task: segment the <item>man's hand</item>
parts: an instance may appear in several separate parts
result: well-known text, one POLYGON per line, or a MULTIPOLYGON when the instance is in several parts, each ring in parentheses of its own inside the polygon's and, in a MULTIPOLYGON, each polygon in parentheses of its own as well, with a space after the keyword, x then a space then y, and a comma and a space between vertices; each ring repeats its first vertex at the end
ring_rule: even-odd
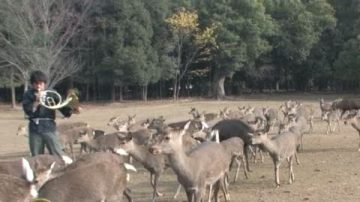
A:
POLYGON ((33 112, 35 112, 40 104, 40 92, 37 92, 33 95, 35 95, 35 100, 33 104, 33 112))

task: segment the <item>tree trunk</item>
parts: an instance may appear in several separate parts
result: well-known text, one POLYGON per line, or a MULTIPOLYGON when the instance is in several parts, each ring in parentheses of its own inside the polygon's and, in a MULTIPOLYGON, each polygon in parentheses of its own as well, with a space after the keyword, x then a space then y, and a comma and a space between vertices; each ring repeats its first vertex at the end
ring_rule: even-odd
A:
POLYGON ((114 83, 112 84, 111 97, 112 102, 115 102, 116 98, 116 87, 114 83))
POLYGON ((173 86, 173 100, 175 101, 178 99, 177 94, 178 96, 178 91, 177 93, 178 89, 178 84, 177 75, 174 79, 173 86))
POLYGON ((14 70, 12 66, 10 69, 10 80, 11 94, 12 108, 15 108, 16 106, 16 95, 14 81, 14 70))
POLYGON ((97 84, 96 80, 96 78, 93 83, 93 101, 97 101, 97 85, 96 82, 97 84))
POLYGON ((86 98, 85 98, 87 102, 90 101, 90 83, 88 82, 86 82, 86 96, 85 94, 86 98))
POLYGON ((160 80, 159 83, 159 99, 162 99, 163 97, 163 91, 162 93, 163 89, 163 80, 160 80))
POLYGON ((280 82, 278 81, 276 81, 276 92, 279 92, 280 90, 280 82))
POLYGON ((122 102, 123 100, 123 87, 121 84, 119 87, 119 101, 122 102))
POLYGON ((142 99, 143 101, 147 101, 148 86, 147 85, 143 85, 145 86, 142 86, 142 99))
POLYGON ((217 80, 215 82, 215 91, 216 99, 223 99, 225 96, 225 92, 224 85, 226 77, 225 75, 220 75, 222 76, 219 76, 217 80))

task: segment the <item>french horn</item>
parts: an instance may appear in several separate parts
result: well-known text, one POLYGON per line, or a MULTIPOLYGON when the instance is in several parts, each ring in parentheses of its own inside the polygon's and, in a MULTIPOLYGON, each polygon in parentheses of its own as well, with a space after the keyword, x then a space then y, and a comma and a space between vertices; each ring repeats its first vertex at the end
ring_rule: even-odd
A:
POLYGON ((41 105, 49 109, 59 109, 64 107, 67 106, 73 109, 78 110, 79 110, 79 100, 75 90, 72 89, 68 91, 68 93, 66 98, 63 102, 62 96, 57 92, 53 90, 48 90, 40 91, 40 96, 39 101, 41 105))

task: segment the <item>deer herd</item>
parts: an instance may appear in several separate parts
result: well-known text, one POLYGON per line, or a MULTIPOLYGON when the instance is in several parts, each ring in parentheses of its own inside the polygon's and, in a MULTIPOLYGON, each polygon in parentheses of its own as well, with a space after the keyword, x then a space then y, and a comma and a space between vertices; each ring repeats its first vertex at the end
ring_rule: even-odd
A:
MULTIPOLYGON (((150 172, 150 184, 153 190, 151 201, 163 195, 158 189, 162 174, 171 167, 177 178, 178 187, 173 197, 176 198, 183 188, 189 202, 212 201, 219 201, 220 196, 226 201, 230 200, 229 185, 230 187, 229 173, 235 162, 237 168, 232 183, 237 181, 239 170, 243 169, 245 179, 250 171, 249 160, 257 161, 259 153, 262 162, 264 153, 268 153, 274 164, 275 187, 280 187, 279 169, 284 159, 288 163, 289 175, 288 181, 291 185, 295 180, 293 162, 300 164, 297 153, 303 151, 303 136, 313 132, 315 113, 313 106, 290 100, 282 104, 279 108, 241 107, 234 109, 224 108, 218 113, 200 113, 196 108, 191 108, 188 120, 168 124, 163 116, 136 122, 136 116, 130 116, 124 121, 121 116, 111 118, 107 124, 116 130, 110 133, 94 129, 84 122, 65 123, 58 125, 58 131, 63 148, 75 161, 68 165, 59 158, 47 154, 15 160, 0 161, 0 201, 50 201, 54 202, 77 201, 123 201, 123 197, 128 201, 133 201, 131 191, 127 186, 131 172, 136 172, 136 168, 132 164, 135 160, 150 172), (80 144, 80 154, 75 156, 74 144, 80 144)), ((352 126, 360 135, 360 103, 354 100, 342 99, 327 102, 322 99, 320 101, 321 119, 327 123, 326 134, 340 132, 340 121, 352 126)), ((27 135, 27 127, 22 125, 18 129, 17 135, 27 135)), ((358 148, 360 152, 360 139, 358 148)))

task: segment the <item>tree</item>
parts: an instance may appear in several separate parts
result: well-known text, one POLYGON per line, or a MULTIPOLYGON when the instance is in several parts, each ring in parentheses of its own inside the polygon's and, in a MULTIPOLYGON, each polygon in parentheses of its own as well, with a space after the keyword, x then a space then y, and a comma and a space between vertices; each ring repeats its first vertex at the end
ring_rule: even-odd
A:
POLYGON ((309 74, 303 64, 307 59, 310 54, 312 49, 320 39, 320 37, 324 30, 335 25, 334 11, 332 7, 328 4, 326 0, 312 1, 299 1, 295 0, 285 1, 272 1, 267 1, 267 5, 268 11, 275 20, 280 29, 275 36, 271 38, 271 43, 274 48, 272 51, 272 60, 276 67, 281 69, 277 71, 284 74, 279 76, 287 79, 287 87, 289 87, 290 78, 297 79, 296 83, 301 84, 299 88, 304 89, 307 84, 301 83, 302 82, 312 80, 308 78, 309 74))
POLYGON ((22 0, 16 1, 8 0, 4 0, 0 10, 0 15, 5 17, 0 28, 0 43, 3 47, 0 51, 0 58, 6 61, 8 65, 14 66, 22 74, 26 87, 29 75, 32 70, 41 70, 48 75, 49 79, 48 87, 52 87, 65 78, 71 75, 80 69, 79 61, 72 56, 76 48, 68 46, 74 35, 78 34, 82 25, 83 20, 86 16, 87 12, 92 4, 92 0, 79 1, 63 0, 22 0))
POLYGON ((188 71, 191 65, 196 59, 200 54, 208 52, 211 48, 208 47, 216 47, 215 36, 215 31, 216 27, 210 25, 202 30, 199 27, 198 20, 198 16, 196 11, 190 11, 183 8, 181 8, 168 18, 167 17, 166 21, 169 25, 174 36, 175 43, 174 56, 176 59, 176 68, 174 72, 173 78, 174 82, 173 89, 173 99, 178 100, 181 81, 188 71))
POLYGON ((198 1, 197 6, 200 10, 201 19, 205 19, 204 24, 213 23, 217 26, 217 35, 216 39, 218 46, 212 57, 212 71, 214 83, 214 96, 221 100, 225 95, 224 82, 227 77, 231 77, 236 72, 245 67, 253 68, 256 60, 259 56, 271 50, 271 46, 268 42, 267 38, 273 34, 275 27, 271 16, 265 13, 265 8, 262 1, 258 0, 255 1, 245 0, 214 1, 198 1))

